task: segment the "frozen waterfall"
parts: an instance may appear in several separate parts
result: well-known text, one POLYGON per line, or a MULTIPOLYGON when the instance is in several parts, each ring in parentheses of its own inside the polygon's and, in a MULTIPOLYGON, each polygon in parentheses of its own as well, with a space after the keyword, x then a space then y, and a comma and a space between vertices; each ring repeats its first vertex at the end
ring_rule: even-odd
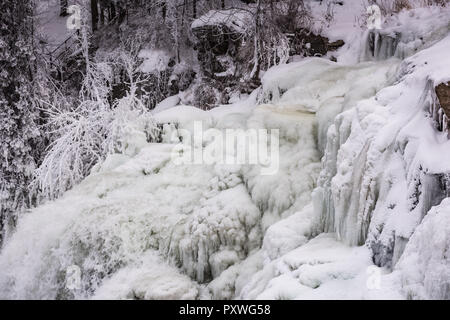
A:
POLYGON ((448 63, 441 54, 450 50, 450 36, 413 55, 421 46, 405 49, 405 34, 392 36, 368 32, 368 47, 373 59, 349 66, 314 58, 272 68, 264 75, 261 88, 244 103, 203 111, 192 107, 180 106, 157 113, 154 118, 161 124, 161 143, 136 143, 136 155, 110 154, 84 181, 57 200, 48 202, 22 216, 15 232, 0 253, 0 299, 169 299, 248 298, 253 299, 370 298, 450 298, 448 258, 450 216, 448 199, 450 191, 450 141, 445 133, 436 130, 432 117, 429 95, 432 85, 447 80, 448 63), (279 172, 275 175, 261 176, 257 167, 247 165, 179 165, 172 161, 174 144, 181 135, 181 130, 193 130, 194 121, 201 121, 204 128, 279 129, 279 172), (367 271, 381 266, 381 290, 371 290, 366 286, 367 271), (74 266, 80 276, 78 286, 67 286, 74 266), (411 56, 403 61, 396 59, 411 56))

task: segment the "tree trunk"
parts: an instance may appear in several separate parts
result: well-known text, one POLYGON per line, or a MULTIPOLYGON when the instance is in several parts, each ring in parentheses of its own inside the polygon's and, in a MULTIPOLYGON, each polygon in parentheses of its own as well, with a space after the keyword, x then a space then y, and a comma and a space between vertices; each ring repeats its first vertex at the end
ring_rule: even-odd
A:
POLYGON ((105 24, 105 9, 107 6, 105 5, 105 1, 103 0, 99 0, 100 11, 100 15, 99 20, 100 24, 103 25, 105 24))
POLYGON ((60 16, 63 17, 67 16, 68 15, 67 11, 68 7, 68 0, 60 0, 60 16))
POLYGON ((258 0, 257 3, 256 7, 255 22, 255 27, 254 48, 254 67, 252 71, 252 76, 251 78, 256 80, 259 79, 260 71, 261 67, 260 62, 260 52, 262 47, 261 44, 261 17, 262 11, 261 4, 261 0, 258 0))
POLYGON ((192 4, 193 14, 193 18, 196 19, 197 17, 197 0, 193 0, 192 4))
POLYGON ((115 19, 116 15, 116 8, 113 2, 112 4, 111 2, 110 7, 110 21, 114 19, 115 19))
POLYGON ((98 0, 91 0, 91 8, 92 26, 92 31, 95 32, 98 28, 98 21, 99 17, 98 6, 98 0))
POLYGON ((186 11, 187 0, 184 0, 183 5, 182 15, 181 22, 181 28, 184 28, 185 15, 186 11))
POLYGON ((162 16, 164 21, 166 20, 167 12, 167 5, 165 1, 162 4, 162 16))
POLYGON ((119 5, 118 8, 118 23, 119 25, 122 24, 122 23, 125 19, 127 15, 127 11, 126 8, 121 5, 119 5))

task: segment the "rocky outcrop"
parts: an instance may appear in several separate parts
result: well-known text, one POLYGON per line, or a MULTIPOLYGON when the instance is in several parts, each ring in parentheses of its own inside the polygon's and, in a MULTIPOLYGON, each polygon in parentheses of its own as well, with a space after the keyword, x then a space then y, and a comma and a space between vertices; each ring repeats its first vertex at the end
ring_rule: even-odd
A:
POLYGON ((203 26, 192 29, 193 33, 197 40, 196 47, 200 64, 206 76, 213 77, 224 74, 229 70, 233 68, 231 61, 236 55, 241 42, 242 35, 225 25, 205 25, 203 26), (232 59, 226 59, 223 57, 229 57, 232 59))
POLYGON ((438 85, 435 89, 437 98, 438 98, 440 106, 446 115, 449 120, 450 118, 450 82, 446 82, 448 83, 442 83, 438 85))
POLYGON ((289 34, 288 37, 290 41, 290 55, 302 55, 306 57, 313 56, 322 56, 326 55, 330 51, 335 51, 341 47, 345 44, 343 40, 339 40, 334 42, 330 42, 328 38, 314 33, 306 29, 302 28, 297 30, 294 34, 289 34))
POLYGON ((448 133, 450 139, 450 82, 446 83, 442 83, 436 86, 430 81, 427 86, 429 93, 429 101, 428 99, 429 112, 432 118, 435 128, 439 131, 448 133))
MULTIPOLYGON (((193 32, 197 39, 197 43, 196 48, 198 52, 198 59, 206 75, 216 78, 231 77, 235 72, 236 64, 242 50, 246 49, 241 47, 243 35, 229 27, 225 25, 206 25, 201 27, 193 28, 193 32)), ((318 56, 324 56, 330 51, 335 51, 345 44, 343 40, 332 42, 326 37, 314 33, 306 29, 299 29, 294 33, 286 34, 289 40, 290 50, 290 55, 301 55, 305 57, 318 56)))

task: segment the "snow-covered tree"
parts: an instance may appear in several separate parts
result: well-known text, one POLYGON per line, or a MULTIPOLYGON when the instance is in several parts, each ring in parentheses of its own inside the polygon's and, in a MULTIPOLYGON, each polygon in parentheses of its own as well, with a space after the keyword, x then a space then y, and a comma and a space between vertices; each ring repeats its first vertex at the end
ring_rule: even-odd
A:
POLYGON ((57 197, 87 176, 90 172, 93 166, 105 158, 110 152, 130 152, 133 136, 130 132, 139 132, 144 135, 146 140, 150 140, 154 132, 154 125, 150 114, 136 93, 137 85, 139 81, 138 64, 136 60, 136 54, 132 55, 122 46, 102 60, 91 57, 89 50, 89 22, 88 16, 84 10, 79 42, 79 49, 82 53, 86 67, 82 85, 77 104, 63 107, 55 105, 53 100, 47 104, 46 112, 49 117, 46 129, 51 132, 53 138, 43 161, 35 173, 34 186, 39 189, 45 198, 50 199, 57 197), (113 79, 113 69, 123 70, 128 81, 129 89, 125 97, 117 101, 110 101, 113 79))
POLYGON ((14 225, 17 218, 17 212, 29 206, 33 201, 33 196, 29 190, 29 183, 38 158, 40 139, 40 133, 38 128, 39 116, 39 111, 35 102, 33 82, 35 73, 33 48, 32 19, 33 8, 31 2, 27 0, 3 0, 0 4, 0 55, 0 180, 0 242, 4 239, 10 229, 14 225))

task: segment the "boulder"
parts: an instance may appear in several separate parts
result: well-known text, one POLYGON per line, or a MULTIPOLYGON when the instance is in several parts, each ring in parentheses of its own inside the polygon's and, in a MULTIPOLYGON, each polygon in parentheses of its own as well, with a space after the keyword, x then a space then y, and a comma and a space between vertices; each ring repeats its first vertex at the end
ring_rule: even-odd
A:
POLYGON ((448 119, 450 119, 450 82, 446 82, 448 83, 442 83, 435 87, 436 95, 439 101, 440 107, 442 108, 448 119))
POLYGON ((334 51, 340 48, 345 44, 343 40, 339 40, 334 42, 330 42, 328 38, 314 33, 304 28, 301 28, 296 30, 294 34, 289 34, 288 37, 290 41, 290 55, 317 56, 321 56, 326 55, 328 51, 334 51))
POLYGON ((204 26, 193 28, 192 31, 197 40, 196 47, 199 61, 203 70, 207 76, 212 76, 217 73, 225 72, 228 66, 223 65, 218 57, 221 56, 226 56, 235 57, 239 47, 242 35, 225 25, 204 25, 204 26))

